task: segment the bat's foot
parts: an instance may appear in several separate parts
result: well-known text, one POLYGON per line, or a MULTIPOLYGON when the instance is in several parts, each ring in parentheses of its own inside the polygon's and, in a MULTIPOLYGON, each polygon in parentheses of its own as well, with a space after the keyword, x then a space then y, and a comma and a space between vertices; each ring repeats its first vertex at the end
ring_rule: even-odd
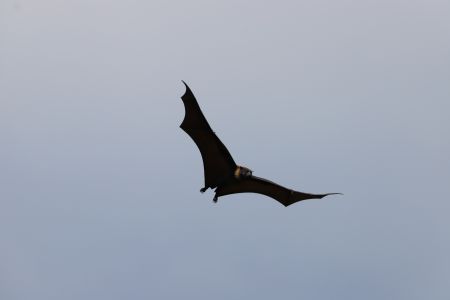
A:
POLYGON ((217 203, 218 199, 218 197, 216 194, 213 199, 213 202, 216 203, 217 203))
POLYGON ((200 192, 203 193, 208 189, 208 187, 204 187, 200 189, 200 192))

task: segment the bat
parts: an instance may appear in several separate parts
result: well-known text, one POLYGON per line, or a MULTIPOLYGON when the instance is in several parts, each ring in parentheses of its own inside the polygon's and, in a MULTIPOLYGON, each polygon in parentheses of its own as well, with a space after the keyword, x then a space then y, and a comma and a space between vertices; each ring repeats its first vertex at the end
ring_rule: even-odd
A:
POLYGON ((219 197, 232 194, 243 193, 257 193, 265 195, 274 199, 286 207, 297 202, 308 199, 319 199, 326 196, 340 193, 313 194, 305 193, 286 188, 280 185, 265 179, 253 175, 253 171, 246 167, 237 165, 226 147, 221 141, 212 129, 202 112, 196 99, 188 85, 183 81, 186 88, 184 95, 181 98, 184 104, 185 110, 185 115, 180 127, 184 131, 191 137, 199 149, 202 157, 204 170, 204 187, 199 190, 202 194, 209 188, 214 190, 215 194, 213 200, 216 203, 219 197))

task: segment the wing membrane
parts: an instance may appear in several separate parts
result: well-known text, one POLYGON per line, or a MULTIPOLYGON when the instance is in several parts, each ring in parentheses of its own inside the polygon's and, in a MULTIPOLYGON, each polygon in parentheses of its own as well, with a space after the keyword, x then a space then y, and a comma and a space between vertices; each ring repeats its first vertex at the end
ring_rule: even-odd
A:
POLYGON ((236 165, 229 151, 213 131, 203 114, 194 95, 186 83, 182 82, 186 85, 186 93, 181 97, 185 107, 185 116, 183 121, 180 126, 192 139, 196 144, 200 151, 203 160, 205 181, 205 187, 215 188, 217 186, 231 174, 236 170, 236 165))
POLYGON ((303 200, 312 199, 319 199, 329 195, 336 194, 338 193, 318 194, 312 194, 295 191, 284 187, 280 185, 260 177, 252 176, 250 177, 236 180, 229 184, 217 188, 216 193, 217 197, 238 193, 245 193, 245 192, 262 194, 272 198, 284 205, 287 206, 303 200))

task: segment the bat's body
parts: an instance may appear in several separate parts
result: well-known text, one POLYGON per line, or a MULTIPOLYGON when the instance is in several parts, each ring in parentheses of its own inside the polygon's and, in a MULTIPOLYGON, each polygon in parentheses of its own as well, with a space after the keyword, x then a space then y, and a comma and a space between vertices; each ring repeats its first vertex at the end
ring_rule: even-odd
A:
POLYGON ((201 153, 204 165, 205 185, 200 191, 205 192, 208 188, 215 189, 215 195, 213 200, 216 202, 218 197, 231 194, 248 192, 264 194, 278 201, 285 206, 289 205, 302 200, 320 198, 337 193, 319 194, 311 194, 298 192, 281 186, 265 179, 253 176, 252 171, 245 167, 237 165, 227 149, 210 127, 189 87, 183 82, 187 88, 185 94, 181 97, 185 106, 185 117, 180 127, 191 137, 198 147, 201 153))

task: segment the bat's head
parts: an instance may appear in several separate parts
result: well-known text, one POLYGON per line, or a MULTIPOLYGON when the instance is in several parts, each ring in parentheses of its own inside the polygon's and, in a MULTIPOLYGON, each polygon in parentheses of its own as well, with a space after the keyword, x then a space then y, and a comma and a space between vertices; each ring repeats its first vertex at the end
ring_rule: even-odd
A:
POLYGON ((248 168, 241 166, 237 166, 237 167, 235 171, 234 176, 237 178, 247 178, 252 176, 252 172, 254 172, 248 168))

